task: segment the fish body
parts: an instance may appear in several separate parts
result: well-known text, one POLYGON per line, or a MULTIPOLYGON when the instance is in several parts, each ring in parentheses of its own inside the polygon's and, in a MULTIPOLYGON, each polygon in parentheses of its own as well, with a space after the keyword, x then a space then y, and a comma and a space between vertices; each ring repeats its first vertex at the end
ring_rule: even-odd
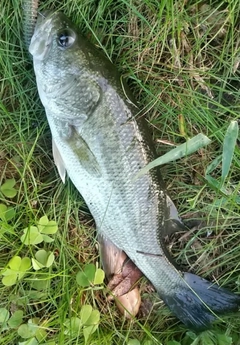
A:
POLYGON ((139 170, 155 158, 154 148, 145 123, 127 88, 122 81, 116 69, 109 60, 82 36, 67 17, 61 13, 49 13, 45 16, 39 17, 29 49, 33 57, 34 67, 39 95, 44 106, 53 138, 53 154, 60 176, 64 182, 66 172, 84 199, 96 223, 97 231, 102 238, 109 239, 118 248, 124 251, 133 262, 152 283, 161 297, 175 314, 180 319, 190 328, 205 329, 215 317, 214 313, 236 309, 240 301, 239 297, 195 275, 180 271, 174 266, 162 240, 166 234, 179 230, 183 227, 175 206, 167 194, 161 178, 159 167, 140 177, 135 178, 139 170))

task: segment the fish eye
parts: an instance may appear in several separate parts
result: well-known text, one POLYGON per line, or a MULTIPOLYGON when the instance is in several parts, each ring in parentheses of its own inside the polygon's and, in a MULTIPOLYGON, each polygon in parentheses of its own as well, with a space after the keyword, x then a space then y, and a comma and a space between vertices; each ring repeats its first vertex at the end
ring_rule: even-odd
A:
POLYGON ((60 31, 57 36, 57 40, 58 46, 65 49, 65 48, 69 48, 75 41, 76 37, 75 33, 71 30, 70 29, 66 29, 61 31, 60 31))

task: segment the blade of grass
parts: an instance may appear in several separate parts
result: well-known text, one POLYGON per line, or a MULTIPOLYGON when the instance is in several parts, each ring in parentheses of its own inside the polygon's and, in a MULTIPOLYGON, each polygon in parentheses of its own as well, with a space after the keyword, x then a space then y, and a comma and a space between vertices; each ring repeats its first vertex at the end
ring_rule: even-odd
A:
POLYGON ((238 137, 238 133, 239 129, 237 121, 231 121, 231 122, 227 129, 224 139, 223 143, 222 164, 222 172, 221 179, 222 184, 223 184, 229 173, 234 154, 234 152, 236 144, 238 137))
POLYGON ((206 136, 201 133, 198 134, 184 143, 171 150, 162 156, 156 159, 148 164, 143 168, 139 171, 135 178, 136 179, 145 174, 150 170, 155 167, 165 164, 187 156, 195 152, 211 143, 211 140, 206 136))

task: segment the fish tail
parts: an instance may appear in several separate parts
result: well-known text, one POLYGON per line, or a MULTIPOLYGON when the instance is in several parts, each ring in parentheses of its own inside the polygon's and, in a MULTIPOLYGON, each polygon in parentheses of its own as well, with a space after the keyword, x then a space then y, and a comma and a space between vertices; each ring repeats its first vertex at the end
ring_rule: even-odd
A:
POLYGON ((240 304, 240 296, 233 293, 196 275, 189 273, 184 273, 183 278, 184 284, 176 288, 173 295, 163 296, 162 297, 171 310, 188 328, 194 329, 200 331, 209 328, 211 323, 222 314, 237 311, 240 304))

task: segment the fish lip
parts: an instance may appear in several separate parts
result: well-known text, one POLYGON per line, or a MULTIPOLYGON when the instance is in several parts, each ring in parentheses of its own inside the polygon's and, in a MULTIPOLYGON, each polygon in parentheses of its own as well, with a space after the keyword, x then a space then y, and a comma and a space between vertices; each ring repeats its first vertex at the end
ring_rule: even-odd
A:
POLYGON ((37 21, 35 28, 34 33, 31 39, 29 47, 29 51, 35 59, 40 60, 44 60, 48 54, 50 47, 51 49, 52 43, 52 30, 47 30, 47 26, 51 25, 52 20, 51 17, 47 19, 42 17, 42 15, 39 15, 37 21))
POLYGON ((57 26, 55 22, 57 17, 59 16, 59 12, 49 10, 41 13, 39 13, 35 27, 34 33, 31 40, 29 47, 29 51, 32 56, 37 60, 44 60, 47 56, 52 45, 54 38, 53 32, 57 31, 57 26))

